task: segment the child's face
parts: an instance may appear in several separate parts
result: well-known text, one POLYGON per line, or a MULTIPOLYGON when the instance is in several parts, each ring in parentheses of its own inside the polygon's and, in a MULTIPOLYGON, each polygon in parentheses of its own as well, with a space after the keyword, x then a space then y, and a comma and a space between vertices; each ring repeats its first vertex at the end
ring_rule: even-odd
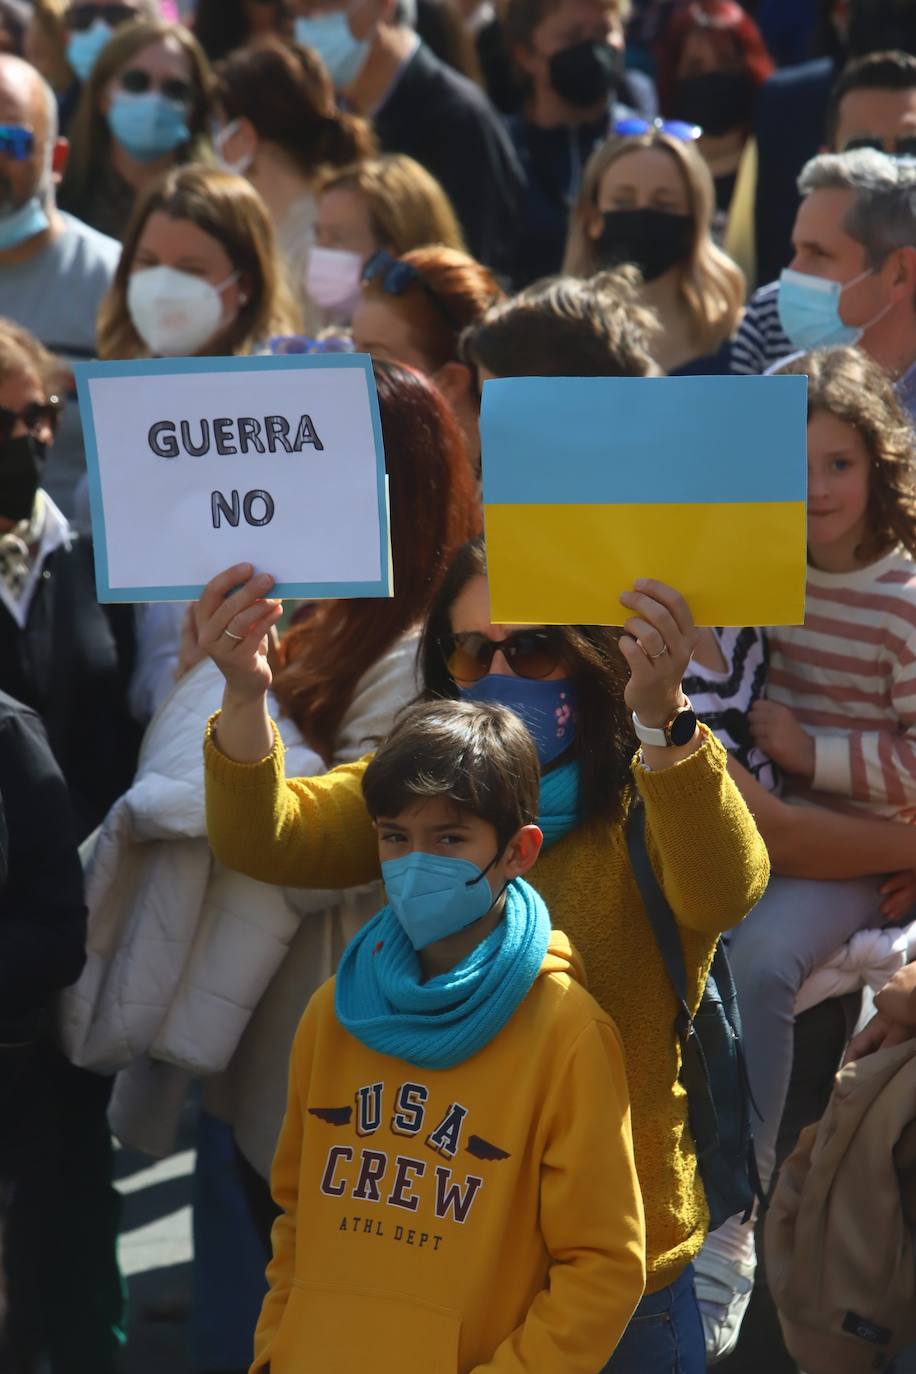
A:
POLYGON ((826 412, 814 413, 808 425, 808 544, 816 562, 818 550, 829 551, 855 559, 855 551, 866 531, 866 514, 869 497, 869 455, 863 439, 854 428, 826 412))
POLYGON ((396 860, 416 851, 437 856, 463 859, 487 871, 487 879, 495 897, 509 880, 528 871, 535 861, 541 845, 541 833, 536 825, 523 826, 502 850, 494 825, 441 797, 422 801, 393 817, 377 818, 375 822, 380 862, 396 860))

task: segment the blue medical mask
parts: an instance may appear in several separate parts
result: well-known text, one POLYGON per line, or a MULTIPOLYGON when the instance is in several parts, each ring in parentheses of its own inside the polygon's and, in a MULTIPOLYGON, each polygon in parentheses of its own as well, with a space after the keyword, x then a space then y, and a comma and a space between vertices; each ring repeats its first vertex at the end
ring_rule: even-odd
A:
POLYGON ((519 716, 533 737, 542 768, 547 766, 571 744, 575 736, 578 695, 576 684, 569 678, 550 680, 524 678, 516 675, 490 673, 469 687, 458 687, 462 699, 480 702, 495 702, 509 708, 519 716))
POLYGON ((314 50, 322 60, 336 89, 344 89, 357 77, 366 60, 370 45, 370 39, 357 40, 350 31, 346 10, 339 10, 310 17, 300 17, 295 20, 294 33, 297 42, 314 50))
POLYGON ((7 214, 0 214, 0 251, 5 251, 16 247, 48 229, 49 222, 42 198, 36 195, 32 197, 22 206, 7 214))
MULTIPOLYGON (((491 910, 496 901, 484 870, 467 860, 415 851, 401 858, 382 862, 381 869, 389 904, 414 949, 421 950, 430 944, 453 935, 479 920, 491 910)), ((498 854, 487 868, 497 861, 498 854)))
POLYGON ((140 162, 151 162, 173 151, 191 137, 186 121, 186 111, 181 105, 170 101, 157 92, 138 94, 119 92, 114 98, 108 113, 108 123, 113 136, 130 155, 140 162))
POLYGON ((788 269, 781 273, 778 297, 778 311, 783 330, 795 347, 805 351, 824 346, 856 345, 866 330, 883 316, 885 310, 863 326, 846 325, 839 314, 839 303, 842 293, 860 282, 872 272, 869 268, 844 284, 788 269))
POLYGON ((98 58, 113 33, 112 27, 103 19, 97 18, 87 30, 74 32, 69 35, 67 42, 67 61, 81 83, 85 83, 91 74, 98 58))

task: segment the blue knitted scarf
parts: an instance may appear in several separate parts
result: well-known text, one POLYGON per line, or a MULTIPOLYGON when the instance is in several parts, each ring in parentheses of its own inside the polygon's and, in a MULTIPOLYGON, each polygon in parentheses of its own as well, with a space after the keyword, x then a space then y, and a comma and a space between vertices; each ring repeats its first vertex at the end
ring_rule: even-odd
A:
MULTIPOLYGON (((504 915, 496 929, 453 969, 424 983, 418 957, 391 908, 386 906, 358 933, 345 950, 336 979, 335 1004, 338 1020, 353 1036, 372 1049, 424 1068, 444 1069, 465 1061, 484 1047, 504 1027, 534 983, 547 950, 551 921, 545 904, 535 890, 519 878, 507 885, 504 915)), ((568 763, 542 777, 538 822, 549 846, 571 830, 577 819, 579 772, 576 763, 568 763)))
POLYGON ((550 929, 549 913, 541 897, 524 881, 516 878, 506 888, 504 916, 495 930, 450 971, 423 983, 419 959, 390 906, 378 913, 347 946, 337 975, 335 1004, 338 1020, 353 1036, 372 1049, 424 1068, 444 1069, 463 1062, 481 1050, 504 1027, 533 984, 546 954, 550 929))

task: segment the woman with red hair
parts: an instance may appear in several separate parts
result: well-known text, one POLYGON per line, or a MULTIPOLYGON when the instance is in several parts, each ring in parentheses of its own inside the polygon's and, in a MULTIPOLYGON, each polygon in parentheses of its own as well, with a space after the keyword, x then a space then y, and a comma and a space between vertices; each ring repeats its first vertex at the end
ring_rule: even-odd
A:
POLYGON ((668 25, 658 54, 658 86, 661 105, 666 116, 695 124, 702 129, 699 147, 713 175, 718 209, 726 213, 732 199, 740 158, 752 126, 754 98, 758 87, 772 74, 774 66, 755 21, 735 0, 692 0, 668 25))
POLYGON ((370 353, 376 361, 398 361, 419 370, 433 382, 449 402, 462 430, 468 460, 476 476, 480 471, 479 398, 476 376, 461 356, 458 343, 465 328, 479 321, 490 307, 505 295, 493 274, 465 252, 441 246, 430 246, 412 250, 398 258, 383 250, 373 255, 363 267, 361 298, 353 317, 353 337, 358 351, 370 353))

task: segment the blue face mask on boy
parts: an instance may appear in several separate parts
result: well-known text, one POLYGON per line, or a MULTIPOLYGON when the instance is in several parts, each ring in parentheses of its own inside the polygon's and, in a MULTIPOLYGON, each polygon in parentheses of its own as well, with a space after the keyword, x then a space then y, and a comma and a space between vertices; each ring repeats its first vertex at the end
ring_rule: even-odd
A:
POLYGON ((353 36, 348 23, 346 10, 338 10, 310 17, 299 17, 295 20, 294 31, 296 42, 314 50, 322 60, 330 76, 335 89, 340 90, 348 86, 357 76, 365 63, 370 44, 369 39, 358 40, 353 36))
POLYGON ((151 162, 173 151, 191 137, 186 121, 186 111, 182 106, 155 92, 136 94, 120 92, 114 98, 108 113, 108 122, 112 135, 130 155, 140 162, 151 162))
POLYGON ((491 910, 496 900, 485 874, 499 856, 495 856, 488 868, 483 870, 467 860, 415 851, 399 859, 383 861, 381 870, 390 906, 414 949, 421 950, 433 942, 447 938, 479 920, 491 910))
POLYGON ((525 678, 515 675, 490 673, 469 687, 458 687, 461 699, 479 702, 493 702, 503 705, 520 717, 534 740, 542 768, 548 765, 570 746, 575 736, 578 690, 572 678, 550 680, 525 678))

